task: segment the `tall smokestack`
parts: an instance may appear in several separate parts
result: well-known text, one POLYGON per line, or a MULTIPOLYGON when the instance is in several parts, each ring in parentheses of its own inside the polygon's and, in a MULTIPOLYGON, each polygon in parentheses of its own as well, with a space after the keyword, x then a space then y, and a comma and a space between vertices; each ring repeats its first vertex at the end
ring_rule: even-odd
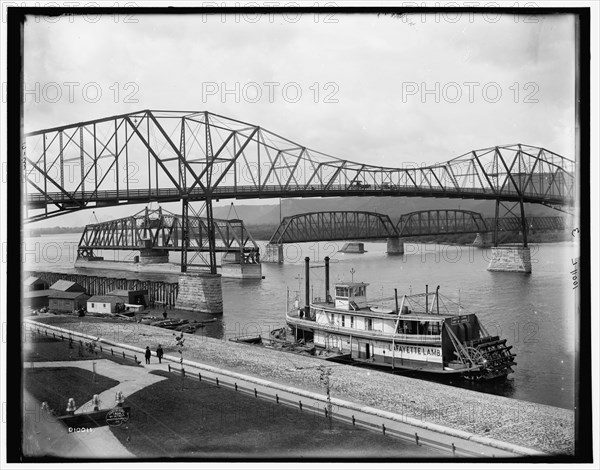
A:
POLYGON ((305 302, 306 312, 307 314, 310 310, 310 276, 309 271, 310 267, 309 263, 310 259, 309 257, 305 257, 305 302))
POLYGON ((329 284, 329 263, 330 259, 327 255, 324 259, 325 263, 325 302, 329 302, 330 295, 329 284))

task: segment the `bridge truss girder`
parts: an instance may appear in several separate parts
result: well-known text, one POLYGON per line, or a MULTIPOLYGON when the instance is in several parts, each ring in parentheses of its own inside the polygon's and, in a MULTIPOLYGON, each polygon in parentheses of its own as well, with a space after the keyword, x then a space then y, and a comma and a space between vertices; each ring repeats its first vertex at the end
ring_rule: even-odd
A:
POLYGON ((531 202, 552 205, 570 205, 575 196, 575 162, 543 148, 520 144, 492 147, 473 151, 439 164, 415 168, 393 168, 370 165, 333 157, 310 149, 258 126, 204 111, 143 111, 26 133, 23 145, 23 173, 26 190, 27 219, 33 221, 95 206, 186 200, 190 201, 224 198, 276 198, 280 197, 389 196, 453 197, 531 202))
POLYGON ((368 239, 376 239, 398 237, 398 233, 388 215, 371 212, 351 211, 329 211, 323 212, 306 213, 292 216, 284 217, 268 243, 277 244, 299 242, 368 239))
POLYGON ((405 214, 401 216, 397 224, 397 229, 400 237, 407 237, 423 235, 442 234, 458 234, 484 232, 489 231, 488 226, 483 218, 481 214, 472 211, 462 210, 429 210, 417 211, 405 214))
POLYGON ((159 250, 167 252, 174 251, 182 251, 182 271, 193 265, 193 261, 197 258, 202 262, 197 265, 212 268, 215 261, 205 257, 203 253, 222 253, 241 252, 241 259, 248 258, 259 262, 259 247, 246 229, 242 220, 234 219, 213 219, 215 246, 211 250, 209 238, 210 229, 207 217, 188 216, 184 227, 184 217, 172 213, 161 208, 152 211, 147 208, 132 216, 100 223, 87 225, 84 229, 78 248, 78 256, 85 257, 94 256, 94 250, 126 250, 133 251, 145 249, 159 250), (190 252, 194 255, 188 260, 183 261, 183 252, 190 252))
MULTIPOLYGON (((493 232, 496 226, 498 231, 521 232, 524 226, 520 217, 508 217, 494 218, 484 218, 480 213, 457 209, 453 209, 419 211, 403 214, 395 227, 387 215, 378 213, 353 211, 335 211, 307 213, 284 217, 268 243, 279 244, 300 242, 346 240, 425 236, 445 234, 460 234, 493 232)), ((525 219, 526 230, 530 232, 566 229, 567 223, 565 217, 530 217, 525 219)))
MULTIPOLYGON (((566 230, 567 226, 565 217, 526 217, 526 227, 529 232, 554 231, 566 230)), ((503 217, 498 219, 498 228, 500 231, 515 232, 520 232, 522 229, 522 225, 520 217, 503 217)), ((486 225, 491 229, 488 231, 493 231, 495 218, 485 218, 486 225)))

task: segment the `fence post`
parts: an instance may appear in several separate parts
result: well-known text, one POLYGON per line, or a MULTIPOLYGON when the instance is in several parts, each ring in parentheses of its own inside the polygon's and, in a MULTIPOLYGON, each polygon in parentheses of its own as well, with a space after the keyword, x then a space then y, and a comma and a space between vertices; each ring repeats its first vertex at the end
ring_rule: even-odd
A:
POLYGON ((454 457, 456 454, 456 448, 454 443, 452 443, 452 451, 454 457))
POLYGON ((168 365, 168 371, 170 374, 171 371, 171 367, 169 363, 168 365))
POLYGON ((238 386, 236 381, 234 385, 235 385, 235 390, 237 393, 238 389, 238 386))
POLYGON ((127 358, 126 357, 124 350, 122 354, 123 354, 123 359, 127 358))
POLYGON ((415 433, 415 437, 416 445, 419 445, 419 437, 417 433, 415 433))
POLYGON ((384 423, 382 423, 382 430, 384 436, 386 432, 386 428, 384 423))
POLYGON ((114 356, 114 351, 111 347, 111 355, 114 356))
POLYGON ((219 379, 220 378, 216 377, 216 386, 219 387, 219 379))
POLYGON ((279 404, 279 397, 277 393, 276 396, 276 403, 279 404))
POLYGON ((301 413, 302 411, 302 403, 303 402, 299 401, 299 409, 301 413))
POLYGON ((258 389, 254 388, 254 393, 256 399, 258 396, 257 390, 258 389))
POLYGON ((355 426, 355 417, 356 416, 352 415, 352 425, 355 426))

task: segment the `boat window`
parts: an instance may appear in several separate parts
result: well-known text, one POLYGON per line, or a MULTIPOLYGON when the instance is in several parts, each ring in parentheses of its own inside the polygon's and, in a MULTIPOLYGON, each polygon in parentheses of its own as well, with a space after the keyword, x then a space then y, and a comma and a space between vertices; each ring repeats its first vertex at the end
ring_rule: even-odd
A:
POLYGON ((343 297, 347 298, 348 296, 348 288, 346 287, 338 287, 340 286, 336 287, 336 297, 343 297))
POLYGON ((345 327, 345 315, 341 315, 341 323, 342 327, 345 327))
POLYGON ((356 286, 358 287, 354 287, 354 295, 357 296, 365 296, 365 287, 363 286, 356 286))
POLYGON ((398 325, 397 332, 403 334, 419 334, 418 331, 418 322, 414 321, 405 320, 398 322, 398 325))
POLYGON ((369 331, 372 330, 372 320, 371 318, 367 318, 365 322, 365 329, 369 331))
POLYGON ((440 323, 436 322, 430 322, 428 326, 428 334, 433 335, 439 335, 440 333, 440 323))
POLYGON ((354 317, 352 316, 350 316, 350 327, 353 328, 354 328, 354 317))

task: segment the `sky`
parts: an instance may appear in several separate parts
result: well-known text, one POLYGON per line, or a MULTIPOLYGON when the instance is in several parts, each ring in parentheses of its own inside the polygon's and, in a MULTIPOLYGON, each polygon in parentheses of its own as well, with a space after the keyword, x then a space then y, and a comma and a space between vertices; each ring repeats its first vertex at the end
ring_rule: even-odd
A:
MULTIPOLYGON (((418 14, 400 18, 373 14, 291 14, 285 15, 152 15, 44 18, 30 17, 25 27, 24 58, 25 105, 24 130, 30 131, 144 109, 205 110, 258 125, 312 149, 351 161, 392 167, 443 162, 474 149, 506 144, 522 143, 543 147, 569 158, 575 158, 574 139, 575 54, 573 18, 567 15, 529 17, 510 14, 418 14)), ((85 225, 90 215, 81 214, 47 221, 46 225, 85 225)), ((138 210, 126 207, 115 210, 124 215, 138 210)))

